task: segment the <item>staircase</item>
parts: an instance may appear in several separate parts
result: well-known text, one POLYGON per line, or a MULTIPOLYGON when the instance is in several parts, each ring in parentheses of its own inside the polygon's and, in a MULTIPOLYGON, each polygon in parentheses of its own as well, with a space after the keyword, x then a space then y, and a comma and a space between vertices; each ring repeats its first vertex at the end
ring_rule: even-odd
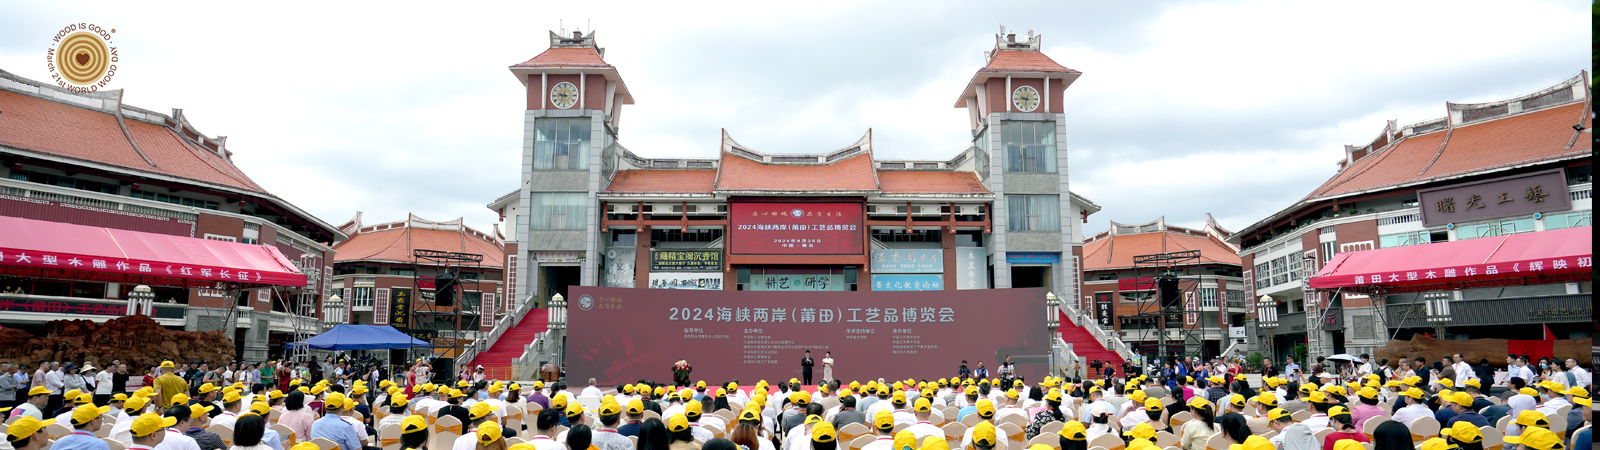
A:
POLYGON ((486 373, 492 376, 496 374, 510 374, 513 361, 524 353, 524 346, 533 341, 538 334, 548 330, 548 315, 550 310, 546 308, 531 308, 517 324, 509 327, 495 339, 488 349, 475 355, 472 361, 473 366, 480 365, 486 367, 486 373))
POLYGON ((1110 365, 1115 368, 1118 376, 1123 376, 1121 366, 1127 360, 1122 353, 1127 351, 1125 346, 1119 341, 1113 341, 1113 349, 1108 349, 1104 338, 1105 334, 1097 328, 1089 329, 1097 325, 1085 315, 1079 314, 1077 310, 1069 305, 1064 305, 1060 312, 1060 325, 1059 329, 1062 340, 1071 345, 1073 352, 1087 363, 1098 361, 1110 365))

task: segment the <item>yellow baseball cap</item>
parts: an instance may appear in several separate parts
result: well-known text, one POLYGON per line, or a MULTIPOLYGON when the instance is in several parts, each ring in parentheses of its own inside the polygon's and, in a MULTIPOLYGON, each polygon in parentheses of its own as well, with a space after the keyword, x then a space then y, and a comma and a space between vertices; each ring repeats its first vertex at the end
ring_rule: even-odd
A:
POLYGON ((1445 440, 1444 439, 1435 437, 1427 439, 1421 443, 1418 447, 1419 450, 1450 450, 1458 448, 1458 446, 1452 445, 1445 440))
POLYGON ((814 442, 825 443, 836 441, 836 432, 830 422, 819 422, 812 427, 811 440, 814 442))
POLYGON ((497 422, 493 421, 486 421, 478 426, 477 435, 477 441, 482 445, 489 445, 501 439, 502 431, 497 422))
POLYGON ((124 403, 123 408, 124 412, 131 414, 136 413, 142 410, 147 406, 149 401, 147 397, 136 396, 129 399, 124 403))
POLYGON ((931 412, 931 405, 930 401, 926 398, 918 398, 912 407, 915 412, 931 412))
POLYGON ((1268 416, 1269 420, 1276 421, 1286 417, 1290 417, 1292 414, 1286 410, 1282 408, 1273 408, 1268 412, 1268 416))
POLYGON ((428 424, 426 418, 420 415, 408 415, 401 423, 401 430, 402 434, 407 434, 422 431, 426 431, 428 428, 428 424))
POLYGON ((1256 401, 1262 405, 1270 408, 1278 406, 1278 398, 1273 392, 1262 392, 1256 397, 1256 401))
POLYGON ((1481 382, 1476 378, 1467 380, 1464 384, 1471 387, 1481 389, 1481 382))
POLYGON ((1235 407, 1242 408, 1246 406, 1246 399, 1240 394, 1232 394, 1227 398, 1227 402, 1235 407))
POLYGON ((1006 397, 1014 400, 1019 398, 1020 394, 1017 390, 1013 389, 1008 389, 1005 393, 1006 397))
POLYGON ((287 395, 280 390, 272 390, 267 393, 269 399, 276 399, 283 398, 287 395))
POLYGON ((1420 388, 1412 387, 1400 393, 1405 396, 1420 400, 1425 398, 1425 394, 1420 388))
POLYGON ((681 414, 674 414, 667 420, 667 427, 669 431, 676 432, 684 431, 688 429, 688 422, 686 417, 681 414))
POLYGON ((1453 438, 1456 442, 1467 443, 1477 443, 1482 441, 1483 437, 1479 428, 1466 421, 1458 421, 1451 427, 1441 430, 1441 435, 1447 437, 1453 438))
POLYGON ((1376 398, 1378 394, 1377 390, 1371 387, 1365 387, 1357 391, 1357 395, 1363 398, 1372 399, 1376 398))
POLYGON ((945 439, 925 439, 919 450, 949 450, 948 444, 945 439))
POLYGON ((811 396, 803 391, 795 391, 790 394, 790 402, 800 406, 804 406, 808 404, 811 396))
POLYGON ((406 405, 408 403, 408 399, 406 395, 397 393, 390 396, 389 403, 391 407, 397 407, 406 405))
POLYGON ((1087 441, 1086 429, 1082 422, 1074 420, 1066 422, 1059 435, 1070 440, 1079 441, 1087 441))
POLYGON ((1352 439, 1339 439, 1334 445, 1334 450, 1364 450, 1364 448, 1359 441, 1352 439))
POLYGON ((474 420, 485 417, 492 412, 497 410, 497 407, 487 402, 476 402, 469 410, 469 419, 474 420))
POLYGON ((1044 397, 1044 401, 1045 400, 1049 402, 1054 402, 1058 403, 1062 401, 1062 398, 1060 390, 1055 388, 1051 388, 1044 397))
POLYGON ((621 407, 614 400, 609 402, 602 402, 598 411, 600 415, 604 416, 613 415, 621 414, 621 407))
POLYGON ((1584 406, 1591 407, 1592 409, 1592 399, 1585 397, 1574 397, 1573 403, 1584 406))
POLYGON ((1565 448, 1562 443, 1560 437, 1548 429, 1535 427, 1524 430, 1520 436, 1504 436, 1504 442, 1510 444, 1518 444, 1536 450, 1559 450, 1565 448))
POLYGON ((1156 437, 1156 432, 1153 427, 1146 423, 1141 423, 1130 430, 1123 433, 1123 435, 1137 439, 1150 439, 1156 437))
POLYGON ((1146 399, 1146 394, 1141 390, 1132 390, 1126 395, 1127 399, 1134 402, 1141 403, 1146 399))
POLYGON ((879 409, 875 414, 872 421, 875 428, 881 430, 891 430, 894 426, 894 422, 893 413, 887 409, 879 409))
POLYGON ((1211 408, 1210 402, 1206 400, 1206 398, 1202 396, 1196 395, 1187 402, 1187 405, 1193 408, 1198 408, 1207 409, 1211 408))
POLYGON ((560 410, 564 411, 568 402, 565 395, 554 395, 550 397, 551 407, 560 410))
POLYGON ((224 403, 231 403, 240 401, 241 397, 239 393, 235 391, 229 391, 223 395, 222 399, 224 403))
POLYGON ((1547 416, 1540 412, 1531 409, 1521 411, 1517 416, 1514 423, 1521 426, 1528 427, 1537 427, 1548 428, 1550 425, 1547 416))
POLYGON ((109 412, 111 408, 108 406, 97 407, 91 404, 83 404, 72 410, 70 417, 74 426, 87 424, 94 419, 109 412))
POLYGON ((200 394, 205 394, 214 391, 218 390, 219 388, 211 383, 204 383, 196 390, 200 394))
POLYGON ((633 415, 638 415, 643 413, 644 409, 643 404, 641 399, 634 398, 636 399, 631 399, 627 407, 628 414, 633 415))
POLYGON ((173 361, 167 360, 168 361, 163 361, 160 365, 161 368, 174 368, 176 367, 173 361))
POLYGON ((994 405, 992 401, 986 398, 984 399, 980 399, 975 406, 977 415, 984 419, 989 419, 993 417, 995 413, 994 405))
MULTIPOLYGON (((153 413, 147 413, 139 416, 133 420, 130 428, 130 432, 133 437, 143 437, 148 436, 153 433, 175 425, 178 420, 174 417, 166 417, 153 413)), ((13 424, 11 429, 15 430, 17 425, 13 424)))
POLYGON ((1452 402, 1459 404, 1465 407, 1470 407, 1473 403, 1473 399, 1472 395, 1466 392, 1459 391, 1454 393, 1451 399, 1452 402))
POLYGON ((761 417, 757 409, 751 407, 747 407, 739 414, 738 420, 743 421, 759 421, 761 417))
POLYGON ((989 422, 985 421, 980 423, 973 428, 972 441, 973 443, 987 447, 994 447, 998 442, 994 425, 989 422))
POLYGON ((907 401, 905 391, 901 390, 896 390, 893 394, 891 401, 894 405, 901 406, 905 405, 907 401))
POLYGON ((1144 411, 1151 412, 1160 411, 1164 409, 1164 405, 1160 400, 1153 398, 1148 398, 1144 403, 1144 411))
POLYGON ((1535 389, 1528 387, 1522 387, 1518 392, 1520 394, 1538 397, 1539 395, 1535 389))
POLYGON ((689 400, 685 402, 684 409, 684 414, 688 417, 697 417, 703 414, 703 406, 699 400, 689 400))
POLYGON ((564 412, 569 421, 574 421, 583 414, 585 410, 581 403, 573 402, 568 404, 568 405, 564 412))
POLYGON ((336 409, 343 409, 346 398, 343 394, 336 392, 330 394, 324 399, 324 403, 327 408, 336 409))
POLYGON ((1448 378, 1442 378, 1438 380, 1438 384, 1439 384, 1448 388, 1454 388, 1455 382, 1448 378))
POLYGON ((1159 448, 1154 443, 1147 439, 1131 439, 1126 448, 1128 450, 1155 450, 1159 448))
POLYGON ((190 413, 191 417, 199 417, 204 415, 208 415, 208 413, 216 408, 215 406, 211 406, 199 403, 189 405, 190 413))
POLYGON ((1327 413, 1329 417, 1333 417, 1341 415, 1350 415, 1350 411, 1342 405, 1337 405, 1330 408, 1327 413))
POLYGON ((908 448, 917 449, 917 439, 914 433, 907 430, 903 430, 895 434, 893 441, 893 450, 902 450, 908 448))
POLYGON ((251 413, 265 417, 269 415, 272 410, 269 404, 265 402, 255 402, 250 405, 250 409, 251 413))
POLYGON ((188 395, 179 393, 172 396, 170 400, 172 405, 178 405, 185 404, 189 403, 191 399, 188 395))
POLYGON ((1314 391, 1307 395, 1306 401, 1317 403, 1329 403, 1329 399, 1327 397, 1323 392, 1319 391, 1314 391))

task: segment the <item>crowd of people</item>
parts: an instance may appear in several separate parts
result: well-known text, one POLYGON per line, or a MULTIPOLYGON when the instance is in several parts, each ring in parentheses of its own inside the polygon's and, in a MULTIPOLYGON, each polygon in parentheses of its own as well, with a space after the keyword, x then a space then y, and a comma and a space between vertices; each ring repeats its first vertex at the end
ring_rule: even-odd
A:
POLYGON ((1233 373, 1226 362, 1183 374, 1163 369, 1141 375, 1089 379, 1048 377, 1031 384, 1013 372, 1001 378, 956 377, 933 380, 824 381, 813 388, 796 379, 770 385, 764 380, 742 389, 736 380, 720 384, 640 381, 604 390, 594 382, 570 389, 564 381, 520 383, 486 378, 481 370, 464 370, 446 382, 434 384, 430 367, 423 360, 393 377, 352 375, 337 362, 313 375, 310 364, 269 364, 272 373, 239 364, 219 368, 163 362, 150 380, 126 393, 114 386, 129 381, 125 367, 114 360, 113 387, 101 397, 99 372, 65 363, 29 377, 19 367, 6 364, 0 378, 20 382, 16 407, 0 407, 8 417, 6 450, 104 450, 112 440, 127 448, 158 450, 296 450, 321 437, 345 450, 387 447, 426 450, 837 450, 860 437, 846 430, 866 430, 871 439, 861 450, 988 450, 1054 433, 1051 450, 1089 450, 1091 445, 1151 450, 1169 433, 1163 446, 1180 450, 1206 450, 1221 441, 1231 450, 1364 450, 1363 442, 1376 450, 1484 450, 1480 428, 1507 416, 1514 420, 1504 431, 1507 450, 1588 450, 1593 437, 1583 426, 1593 418, 1587 377, 1578 379, 1575 365, 1555 374, 1513 364, 1503 401, 1492 401, 1480 377, 1435 376, 1378 364, 1346 379, 1320 370, 1298 379, 1233 373), (1418 444, 1407 424, 1426 416, 1439 422, 1442 432, 1418 444), (460 421, 459 437, 445 443, 432 438, 444 416, 460 421), (70 425, 70 434, 51 436, 45 429, 55 423, 70 425), (391 427, 398 427, 398 443, 377 439, 391 427), (220 424, 232 431, 229 443, 212 431, 220 424), (959 438, 942 426, 962 422, 959 438), (1369 434, 1363 431, 1367 420, 1383 421, 1369 434), (1106 434, 1117 438, 1114 446, 1100 445, 1106 434), (528 411, 529 418, 514 417, 511 411, 528 411), (1009 423, 1022 431, 1006 432, 1009 423))

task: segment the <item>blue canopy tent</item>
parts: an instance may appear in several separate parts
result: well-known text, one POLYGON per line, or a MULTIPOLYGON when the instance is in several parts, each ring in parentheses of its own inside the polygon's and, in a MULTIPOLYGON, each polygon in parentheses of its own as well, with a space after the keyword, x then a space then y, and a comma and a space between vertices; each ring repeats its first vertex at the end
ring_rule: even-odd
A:
POLYGON ((296 342, 295 345, 306 344, 313 349, 342 351, 349 350, 389 349, 416 347, 432 347, 431 343, 414 338, 401 332, 390 326, 339 324, 332 329, 301 342, 296 342))

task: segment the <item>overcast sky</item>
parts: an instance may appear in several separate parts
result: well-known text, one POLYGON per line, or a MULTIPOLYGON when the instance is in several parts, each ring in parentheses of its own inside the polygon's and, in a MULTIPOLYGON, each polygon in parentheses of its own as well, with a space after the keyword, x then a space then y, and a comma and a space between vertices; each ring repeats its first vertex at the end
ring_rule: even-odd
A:
POLYGON ((408 211, 436 221, 465 216, 468 225, 487 230, 498 218, 483 205, 517 187, 525 90, 506 68, 545 51, 550 29, 592 29, 638 101, 624 112, 619 142, 645 157, 715 157, 720 128, 748 147, 772 153, 815 153, 841 149, 872 128, 878 158, 946 159, 967 147, 966 112, 951 106, 992 45, 1000 25, 1041 34, 1048 56, 1085 74, 1065 93, 1072 190, 1103 206, 1086 229, 1103 232, 1109 220, 1133 224, 1165 215, 1170 223, 1194 226, 1209 212, 1234 231, 1290 205, 1333 174, 1345 144, 1366 144, 1393 118, 1404 124, 1444 116, 1446 101, 1473 102, 1511 97, 1547 87, 1590 66, 1590 2, 1453 2, 1119 2, 1087 1, 1004 2, 784 3, 753 10, 744 1, 715 7, 676 2, 439 2, 348 5, 344 2, 203 2, 194 4, 7 2, 0 17, 0 69, 46 81, 45 53, 54 34, 68 23, 89 22, 113 29, 120 62, 111 87, 125 89, 125 103, 161 112, 180 107, 203 134, 226 136, 237 165, 265 188, 335 225, 364 210, 367 224, 403 219, 408 211))

